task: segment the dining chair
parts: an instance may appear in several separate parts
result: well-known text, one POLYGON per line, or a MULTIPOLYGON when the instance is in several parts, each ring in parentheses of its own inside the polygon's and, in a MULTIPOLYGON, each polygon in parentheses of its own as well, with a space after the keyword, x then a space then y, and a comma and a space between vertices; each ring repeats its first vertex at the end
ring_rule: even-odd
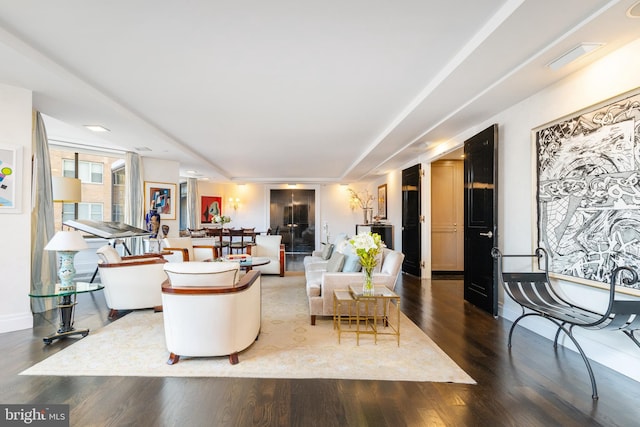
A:
POLYGON ((256 240, 256 236, 255 227, 251 227, 253 228, 242 228, 243 231, 245 235, 245 239, 244 239, 248 246, 249 245, 255 245, 256 240))
POLYGON ((213 246, 217 249, 219 256, 223 256, 223 252, 224 248, 228 249, 230 242, 223 238, 224 232, 223 227, 216 227, 214 228, 207 228, 207 236, 214 238, 213 246))
POLYGON ((243 229, 228 229, 229 237, 229 253, 232 254, 235 250, 237 254, 238 253, 244 253, 248 244, 247 236, 243 229))

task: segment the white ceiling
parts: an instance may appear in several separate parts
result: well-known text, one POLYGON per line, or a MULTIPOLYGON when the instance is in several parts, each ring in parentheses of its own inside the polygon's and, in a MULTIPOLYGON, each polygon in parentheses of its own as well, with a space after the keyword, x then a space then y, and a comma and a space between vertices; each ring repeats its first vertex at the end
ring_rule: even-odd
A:
POLYGON ((366 180, 416 159, 427 145, 448 140, 622 45, 640 37, 640 20, 627 17, 626 12, 638 0, 478 0, 456 1, 428 0, 329 0, 310 2, 295 0, 249 0, 232 2, 216 0, 105 0, 0 0, 0 82, 33 90, 34 107, 45 115, 49 139, 139 152, 143 156, 180 161, 182 176, 190 176, 189 169, 213 180, 241 182, 349 182, 366 180), (581 42, 603 42, 607 45, 557 72, 545 65, 581 42), (112 132, 97 135, 83 128, 87 124, 101 124, 112 132))

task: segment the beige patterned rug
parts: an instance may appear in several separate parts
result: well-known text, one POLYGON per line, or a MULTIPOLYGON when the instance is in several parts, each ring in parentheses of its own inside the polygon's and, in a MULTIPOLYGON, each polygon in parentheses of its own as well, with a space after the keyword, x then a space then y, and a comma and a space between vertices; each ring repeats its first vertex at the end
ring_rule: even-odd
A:
POLYGON ((261 333, 258 340, 239 355, 240 364, 231 365, 227 357, 195 358, 182 357, 177 365, 170 366, 166 364, 168 353, 165 347, 162 314, 146 310, 133 312, 100 329, 21 373, 25 375, 103 376, 249 377, 254 378, 317 378, 394 380, 428 382, 450 382, 475 384, 474 380, 459 367, 428 337, 403 314, 401 320, 401 342, 398 348, 394 336, 380 336, 376 345, 371 336, 360 337, 360 345, 356 347, 355 334, 343 334, 340 345, 330 318, 319 318, 315 327, 310 325, 303 275, 283 277, 262 276, 263 317, 261 333))

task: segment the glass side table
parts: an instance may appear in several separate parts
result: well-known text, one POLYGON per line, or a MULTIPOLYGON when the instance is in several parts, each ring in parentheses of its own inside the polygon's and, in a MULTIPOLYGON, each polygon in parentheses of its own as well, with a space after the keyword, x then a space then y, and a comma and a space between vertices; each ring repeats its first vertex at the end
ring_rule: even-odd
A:
POLYGON ((54 340, 63 338, 74 335, 82 335, 83 338, 88 335, 90 329, 74 329, 74 309, 77 302, 77 294, 97 291, 101 290, 105 287, 99 284, 83 282, 76 282, 76 287, 75 291, 72 290, 60 289, 60 284, 56 284, 54 292, 34 293, 28 295, 33 298, 58 298, 57 308, 59 309, 60 321, 60 327, 56 332, 44 338, 43 341, 46 344, 51 344, 54 340))

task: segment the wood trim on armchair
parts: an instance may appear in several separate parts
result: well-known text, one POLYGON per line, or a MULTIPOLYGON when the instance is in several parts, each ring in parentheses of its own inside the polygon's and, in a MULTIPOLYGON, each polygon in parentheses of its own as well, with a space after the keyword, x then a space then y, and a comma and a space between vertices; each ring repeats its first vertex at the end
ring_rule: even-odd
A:
POLYGON ((168 261, 161 257, 146 257, 148 258, 137 257, 137 259, 132 261, 127 261, 133 258, 123 257, 122 262, 120 263, 98 263, 98 268, 114 268, 134 266, 138 266, 154 264, 163 264, 168 261))
POLYGON ((252 286, 260 276, 260 271, 252 270, 246 273, 237 283, 235 286, 225 287, 211 286, 213 287, 197 287, 193 286, 185 287, 173 287, 168 278, 162 285, 162 292, 166 294, 194 295, 215 294, 220 294, 240 292, 246 290, 252 286))
POLYGON ((280 277, 284 277, 285 271, 285 245, 281 243, 279 252, 280 270, 280 277))
POLYGON ((179 248, 165 247, 167 248, 162 248, 163 251, 171 252, 171 253, 175 252, 179 252, 182 253, 182 258, 184 262, 188 262, 189 260, 189 256, 188 249, 186 248, 179 248))

